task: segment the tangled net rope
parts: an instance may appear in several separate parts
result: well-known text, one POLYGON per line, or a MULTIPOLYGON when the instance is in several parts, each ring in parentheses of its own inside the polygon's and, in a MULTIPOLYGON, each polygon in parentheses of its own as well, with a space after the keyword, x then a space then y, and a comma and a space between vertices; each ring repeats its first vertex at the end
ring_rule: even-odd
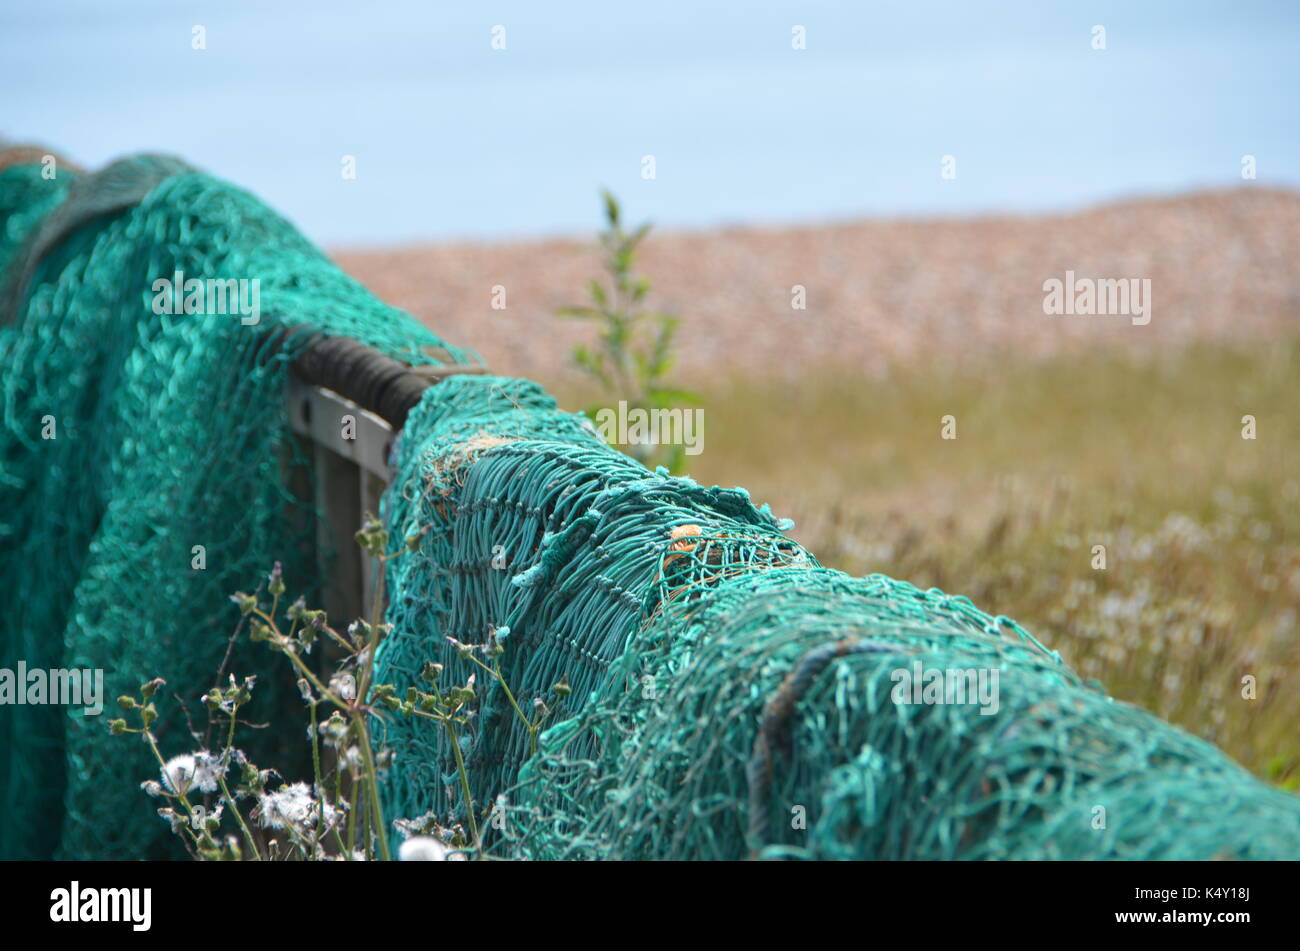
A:
MULTIPOLYGON (((529 858, 1290 858, 1300 854, 1300 799, 1261 783, 1208 744, 1085 683, 1014 621, 987 616, 965 600, 877 576, 859 579, 826 569, 745 493, 652 473, 605 445, 582 417, 560 412, 538 385, 518 379, 457 376, 430 388, 407 418, 383 512, 396 548, 414 534, 419 545, 389 563, 391 633, 377 656, 377 679, 405 691, 432 659, 459 683, 473 671, 446 638, 474 645, 505 635, 502 671, 516 698, 540 698, 553 712, 536 750, 500 688, 482 683, 478 712, 462 746, 476 804, 501 803, 487 846, 493 854, 529 858), (993 694, 897 694, 899 671, 997 675, 993 694)), ((242 638, 230 643, 238 612, 225 598, 281 559, 291 591, 320 587, 312 540, 317 513, 289 488, 312 467, 290 440, 281 389, 290 362, 322 334, 349 336, 407 364, 473 361, 348 279, 286 223, 248 195, 201 173, 138 159, 116 169, 117 181, 147 181, 141 197, 78 216, 65 210, 102 194, 66 174, 47 182, 31 164, 0 170, 0 263, 13 304, 0 333, 5 399, 0 444, 0 584, 14 596, 0 632, 3 665, 104 667, 109 698, 159 674, 192 709, 218 669, 261 673, 283 709, 259 711, 272 721, 295 707, 291 677, 242 638), (155 315, 150 283, 175 272, 261 280, 262 322, 155 315), (38 438, 44 415, 59 419, 59 439, 38 438), (192 569, 193 545, 206 545, 207 568, 192 569)), ((153 771, 143 750, 105 741, 103 725, 47 707, 2 710, 0 856, 146 856, 166 854, 166 832, 135 784, 153 771)), ((421 720, 384 718, 377 732, 397 753, 383 783, 388 816, 465 819, 445 735, 421 720)), ((284 763, 301 732, 267 731, 250 754, 284 763)), ((164 746, 189 743, 181 711, 159 724, 164 746)))
MULTIPOLYGON (((463 377, 443 384, 409 417, 387 517, 397 537, 424 532, 417 554, 392 561, 394 635, 381 647, 379 680, 417 686, 423 662, 435 658, 458 683, 474 670, 444 638, 481 645, 501 626, 509 628, 502 669, 515 697, 539 697, 556 715, 535 756, 499 685, 485 684, 477 726, 464 751, 476 802, 501 797, 496 853, 527 858, 722 859, 745 858, 1283 858, 1300 854, 1300 799, 1259 782, 1209 744, 1081 681, 1057 656, 1011 619, 986 615, 968 600, 878 576, 858 579, 822 567, 745 494, 653 473, 603 446, 577 417, 561 413, 533 383, 463 377), (980 703, 976 693, 896 696, 900 670, 997 676, 996 702, 980 703), (573 687, 566 697, 551 690, 562 677, 573 687)), ((465 821, 443 733, 417 719, 388 725, 398 765, 388 780, 389 801, 400 815, 435 814, 465 821)))
MULTIPOLYGON (((185 706, 163 705, 159 740, 172 754, 190 749, 189 722, 206 723, 199 698, 221 670, 259 674, 281 703, 262 712, 273 722, 305 723, 280 668, 240 638, 226 657, 234 624, 227 596, 261 577, 276 558, 285 562, 286 582, 304 592, 319 589, 313 539, 315 512, 289 489, 299 474, 310 480, 310 462, 288 436, 283 390, 289 362, 321 334, 350 336, 412 365, 474 359, 473 353, 449 347, 411 318, 380 302, 334 266, 288 223, 249 194, 174 161, 147 156, 118 163, 98 175, 110 193, 64 169, 46 180, 37 164, 0 170, 0 258, 4 297, 21 302, 0 315, 0 360, 5 367, 0 455, 0 586, 9 593, 0 626, 0 667, 104 669, 107 703, 154 675, 165 677, 185 706), (155 315, 153 281, 178 272, 203 278, 260 280, 260 321, 251 326, 232 315, 155 315), (41 438, 45 417, 54 418, 55 439, 41 438), (205 567, 196 570, 194 546, 203 546, 205 567)), ((53 706, 0 706, 0 855, 8 857, 174 855, 138 782, 157 770, 144 747, 108 739, 103 720, 53 706)), ((296 735, 257 735, 264 759, 292 766, 304 745, 296 735)))

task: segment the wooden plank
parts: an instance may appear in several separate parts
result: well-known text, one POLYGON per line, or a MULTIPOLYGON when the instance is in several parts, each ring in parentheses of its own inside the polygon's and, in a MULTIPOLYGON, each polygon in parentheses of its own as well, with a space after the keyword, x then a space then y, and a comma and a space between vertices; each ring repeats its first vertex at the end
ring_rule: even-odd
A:
POLYGON ((346 625, 358 618, 371 620, 378 567, 373 559, 363 555, 354 538, 367 512, 379 515, 381 495, 392 477, 388 459, 396 433, 384 419, 329 389, 291 378, 286 389, 286 401, 293 430, 312 447, 315 474, 314 501, 318 516, 316 541, 324 587, 323 606, 334 624, 346 625))
POLYGON ((324 607, 332 623, 346 627, 351 621, 363 616, 362 556, 353 536, 360 526, 360 468, 320 444, 315 443, 316 476, 317 540, 325 581, 323 592, 324 607))
POLYGON ((295 431, 378 477, 385 484, 392 479, 387 457, 394 439, 394 430, 384 419, 330 390, 305 383, 291 377, 286 391, 291 423, 295 431))
MULTIPOLYGON (((378 517, 380 513, 380 500, 386 484, 370 471, 362 469, 359 472, 358 501, 361 520, 369 511, 378 517)), ((361 591, 363 616, 368 620, 372 619, 377 578, 378 564, 376 559, 362 555, 362 566, 361 591)))

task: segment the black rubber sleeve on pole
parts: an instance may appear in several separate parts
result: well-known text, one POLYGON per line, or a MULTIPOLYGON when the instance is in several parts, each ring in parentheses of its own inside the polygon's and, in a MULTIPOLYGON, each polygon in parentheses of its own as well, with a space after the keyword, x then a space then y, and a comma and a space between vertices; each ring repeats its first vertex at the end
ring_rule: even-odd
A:
MULTIPOLYGON (((396 429, 402 428, 408 414, 429 387, 449 375, 466 373, 477 374, 487 373, 486 367, 475 364, 460 364, 414 367, 403 363, 349 337, 321 335, 319 339, 306 344, 293 360, 292 371, 301 381, 329 389, 381 417, 396 429)), ((309 328, 299 327, 283 332, 281 340, 309 328)))

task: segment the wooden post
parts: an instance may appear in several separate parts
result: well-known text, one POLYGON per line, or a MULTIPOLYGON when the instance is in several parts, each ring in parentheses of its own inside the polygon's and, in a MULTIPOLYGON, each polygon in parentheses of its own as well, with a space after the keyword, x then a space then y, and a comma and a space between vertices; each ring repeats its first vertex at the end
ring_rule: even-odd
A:
POLYGON ((317 514, 317 549, 323 578, 327 579, 322 604, 334 624, 346 625, 358 618, 370 619, 375 587, 375 565, 361 553, 354 537, 368 511, 378 515, 380 498, 391 477, 387 459, 395 435, 392 427, 384 419, 330 390, 291 378, 286 395, 293 430, 311 445, 315 472, 313 499, 317 514))

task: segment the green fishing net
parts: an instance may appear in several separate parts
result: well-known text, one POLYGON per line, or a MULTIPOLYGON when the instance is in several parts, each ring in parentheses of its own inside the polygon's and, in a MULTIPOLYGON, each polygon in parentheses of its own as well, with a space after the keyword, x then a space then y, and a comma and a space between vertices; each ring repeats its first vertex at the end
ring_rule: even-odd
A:
POLYGON ((170 834, 137 784, 158 772, 144 745, 108 736, 105 723, 117 711, 113 699, 157 674, 176 694, 160 706, 159 737, 168 756, 194 749, 190 729, 208 720, 197 700, 222 671, 259 674, 279 706, 258 711, 265 718, 289 717, 278 737, 260 730, 253 745, 267 761, 287 770, 306 747, 292 717, 303 718, 286 666, 243 635, 226 657, 236 623, 228 595, 256 584, 276 559, 284 562, 287 583, 296 591, 317 589, 313 513, 287 489, 307 460, 288 436, 283 391, 288 360, 313 336, 303 325, 356 338, 409 363, 468 358, 346 277, 288 223, 248 194, 208 176, 148 157, 119 163, 107 172, 113 190, 129 193, 131 180, 158 181, 136 204, 99 214, 104 191, 78 188, 67 172, 48 182, 31 166, 0 171, 0 210, 7 277, 23 267, 22 247, 35 245, 42 216, 67 192, 88 214, 64 204, 65 217, 79 224, 40 258, 17 311, 0 319, 0 360, 3 364, 3 427, 0 431, 0 589, 6 593, 0 625, 1 667, 104 669, 107 710, 100 718, 54 705, 0 707, 0 855, 122 857, 174 855, 170 834), (153 282, 179 272, 194 277, 260 280, 260 321, 251 326, 235 315, 155 315, 153 282), (50 416, 55 438, 44 438, 50 416))
MULTIPOLYGON (((378 679, 406 690, 429 658, 445 665, 448 682, 461 683, 476 669, 447 638, 476 646, 504 633, 503 675, 518 703, 540 701, 555 712, 536 752, 500 685, 478 678, 479 712, 462 750, 477 807, 496 811, 486 839, 493 855, 544 859, 934 858, 1289 858, 1300 855, 1300 799, 1258 781, 1209 744, 1089 685, 1013 620, 988 616, 966 599, 877 576, 859 579, 823 568, 740 490, 708 488, 647 470, 602 446, 579 418, 562 413, 530 382, 464 377, 439 385, 408 418, 387 517, 398 538, 423 533, 417 552, 392 561, 394 635, 380 648, 378 679)), ((429 720, 395 720, 386 727, 398 757, 387 783, 390 808, 407 817, 431 810, 446 821, 467 822, 447 739, 429 720)))
MULTIPOLYGON (((550 711, 535 748, 503 689, 480 675, 475 715, 460 740, 476 811, 499 817, 486 827, 489 854, 525 858, 1288 858, 1300 855, 1300 800, 1261 783, 1207 744, 1085 683, 1013 621, 984 615, 966 600, 876 576, 858 580, 824 568, 744 493, 651 472, 606 446, 582 417, 565 413, 533 382, 464 374, 432 386, 406 420, 383 513, 397 552, 414 535, 415 549, 390 560, 388 620, 395 626, 377 655, 377 679, 405 692, 432 660, 457 684, 475 670, 454 644, 502 643, 502 671, 517 703, 550 711), (933 696, 920 687, 936 672, 944 686, 933 696)), ((0 271, 23 274, 21 294, 0 326, 4 400, 0 450, 0 589, 5 591, 0 666, 104 667, 108 699, 160 674, 174 693, 158 732, 168 753, 192 750, 191 725, 206 722, 196 702, 220 670, 260 674, 258 717, 274 723, 249 754, 287 769, 303 744, 289 666, 240 636, 231 591, 250 588, 275 560, 283 561, 289 590, 320 591, 314 509, 293 486, 310 485, 311 461, 290 435, 282 391, 289 362, 320 333, 349 336, 406 363, 473 361, 344 276, 284 221, 242 191, 186 168, 144 158, 118 167, 108 190, 43 179, 32 165, 0 171, 0 271), (261 281, 261 320, 154 314, 152 281, 174 273, 261 281), (44 417, 57 419, 57 439, 41 438, 44 417), (68 215, 74 201, 95 213, 68 215)), ((54 706, 0 708, 0 856, 165 856, 171 835, 137 785, 156 771, 142 747, 107 737, 102 721, 54 706)), ((383 779, 386 816, 466 822, 451 748, 434 723, 384 713, 375 732, 396 754, 383 779)))

